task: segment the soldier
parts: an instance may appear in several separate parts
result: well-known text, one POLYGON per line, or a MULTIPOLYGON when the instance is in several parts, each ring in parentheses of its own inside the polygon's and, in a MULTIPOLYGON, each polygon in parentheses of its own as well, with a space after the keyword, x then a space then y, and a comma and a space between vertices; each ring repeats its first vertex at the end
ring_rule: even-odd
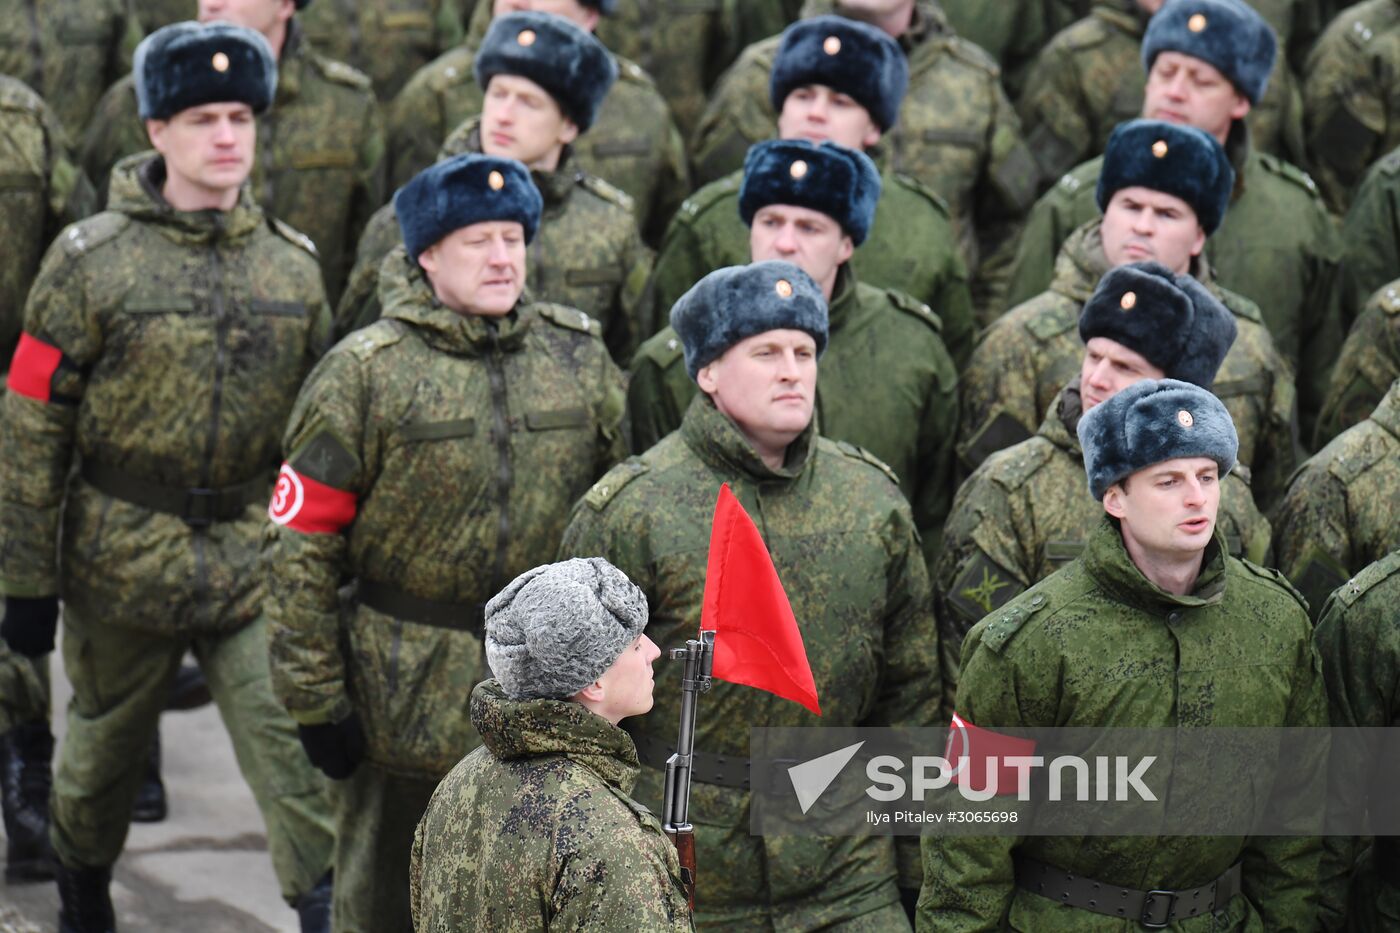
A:
MULTIPOLYGON (((687 370, 702 390, 691 402, 680 430, 606 475, 576 505, 559 555, 605 557, 642 588, 652 609, 648 630, 663 650, 680 645, 698 630, 706 565, 706 541, 717 488, 726 482, 758 521, 807 643, 821 647, 810 656, 823 714, 820 720, 790 702, 740 686, 714 684, 696 727, 692 798, 696 847, 706 858, 696 924, 703 928, 816 930, 850 923, 858 929, 907 930, 900 888, 912 903, 919 880, 914 840, 891 842, 889 837, 772 839, 749 835, 748 732, 750 726, 932 725, 937 715, 938 657, 924 566, 911 513, 888 468, 859 447, 818 437, 813 417, 817 358, 828 343, 827 310, 820 285, 792 263, 767 261, 716 271, 700 281, 672 310, 672 324, 684 345, 687 370)), ((674 671, 666 671, 655 709, 629 722, 643 768, 636 797, 653 808, 661 806, 664 763, 673 749, 679 697, 674 671)))
MULTIPOLYGON (((907 82, 907 62, 898 45, 879 29, 841 17, 825 16, 798 22, 784 33, 775 58, 768 92, 778 113, 777 133, 780 138, 832 142, 879 156, 878 142, 896 123, 907 82), (832 55, 821 49, 832 42, 832 55)), ((957 362, 965 362, 975 328, 966 270, 945 203, 920 183, 888 169, 882 173, 881 198, 870 233, 869 246, 854 254, 854 266, 869 284, 898 289, 937 309, 945 325, 946 341, 957 362)), ((748 262, 749 234, 736 206, 745 175, 741 169, 702 188, 686 201, 668 229, 648 291, 654 319, 658 320, 701 277, 719 267, 748 262)))
MULTIPOLYGON (((540 238, 533 248, 528 283, 535 297, 576 307, 600 322, 608 348, 620 365, 630 360, 643 332, 639 307, 652 256, 638 237, 630 197, 576 166, 574 141, 591 127, 611 86, 612 60, 595 38, 562 18, 542 13, 517 13, 496 19, 475 58, 477 81, 488 90, 482 118, 464 123, 443 146, 444 158, 473 151, 525 162, 544 198, 540 238)), ((377 285, 382 258, 401 237, 394 212, 387 206, 373 217, 361 242, 351 284, 337 312, 337 333, 342 335, 377 320, 380 310, 377 285)))
MULTIPOLYGON (((861 153, 832 144, 794 140, 757 143, 746 161, 736 212, 749 225, 752 261, 780 259, 798 265, 818 283, 829 306, 829 350, 823 362, 822 385, 816 400, 822 431, 830 438, 862 446, 893 467, 910 502, 927 556, 935 555, 952 494, 953 448, 949 442, 957 421, 956 371, 941 338, 941 319, 926 306, 897 291, 879 289, 859 281, 849 257, 871 231, 882 181, 872 162, 861 153)), ((679 335, 669 326, 642 345, 636 357, 627 393, 634 450, 645 451, 679 426, 697 387, 687 370, 679 335)))
POLYGON ((461 41, 465 19, 458 7, 460 0, 323 0, 316 8, 308 11, 305 18, 306 33, 312 42, 334 60, 346 62, 369 76, 380 104, 387 107, 414 74, 437 56, 453 48, 461 41))
POLYGON ((26 307, 24 331, 10 368, 0 435, 0 541, 0 590, 8 597, 0 632, 14 651, 33 657, 52 649, 60 595, 64 604, 63 658, 73 692, 52 798, 52 828, 65 932, 107 931, 114 925, 108 888, 169 684, 187 648, 199 659, 267 828, 268 843, 283 894, 298 909, 304 930, 327 928, 332 840, 324 783, 302 756, 292 724, 269 689, 262 589, 254 572, 260 501, 266 497, 277 455, 277 434, 296 388, 324 347, 331 321, 314 255, 303 236, 263 214, 244 187, 255 152, 254 114, 270 107, 276 88, 275 62, 263 36, 240 26, 185 23, 159 30, 137 48, 136 85, 155 154, 131 158, 115 170, 109 210, 63 231, 46 256, 26 307))
MULTIPOLYGON (((578 166, 625 191, 636 203, 636 224, 650 243, 656 244, 690 187, 684 142, 655 83, 639 66, 621 56, 612 55, 618 79, 599 108, 588 139, 575 148, 578 166)), ((482 0, 466 42, 418 71, 395 101, 390 120, 391 179, 398 185, 435 160, 444 141, 463 121, 483 112, 485 91, 474 80, 474 61, 491 17, 532 10, 560 15, 591 33, 614 8, 615 0, 482 0)))
MULTIPOLYGON (((1342 337, 1337 276, 1340 245, 1332 222, 1310 178, 1293 166, 1252 147, 1243 119, 1263 96, 1274 63, 1276 46, 1271 28, 1250 7, 1235 0, 1172 0, 1152 19, 1143 41, 1143 61, 1147 74, 1142 117, 1188 124, 1212 134, 1224 145, 1236 173, 1236 187, 1227 217, 1206 248, 1219 284, 1256 302, 1281 354, 1293 364, 1298 382, 1300 417, 1305 437, 1310 435, 1342 337)), ((1038 201, 1021 235, 1008 300, 1011 307, 1040 293, 1052 282, 1055 256, 1071 232, 1097 216, 1094 195, 1102 161, 1093 159, 1066 175, 1038 201)))
POLYGON ((523 164, 473 153, 445 161, 419 175, 394 197, 405 243, 386 258, 380 282, 385 318, 340 342, 311 374, 296 401, 284 440, 285 457, 265 542, 274 690, 296 720, 308 758, 336 782, 335 929, 343 933, 411 931, 408 874, 413 831, 440 779, 480 741, 468 718, 467 688, 486 677, 481 643, 482 603, 558 543, 571 504, 626 451, 620 427, 624 403, 621 374, 608 358, 597 323, 575 309, 535 301, 524 289, 528 247, 538 228, 542 201, 523 164), (341 613, 337 587, 349 579, 356 583, 355 601, 341 613))
MULTIPOLYGON (((197 0, 199 21, 224 20, 258 30, 267 38, 278 59, 279 91, 272 110, 262 123, 253 184, 256 198, 266 211, 308 235, 317 247, 330 300, 334 305, 346 283, 360 231, 383 198, 383 135, 378 110, 366 77, 350 67, 325 57, 305 38, 299 11, 310 6, 312 0, 197 0)), ((97 107, 83 143, 82 161, 89 174, 105 193, 110 170, 121 158, 148 148, 130 76, 110 87, 97 107)))
POLYGON ((956 33, 989 53, 997 62, 1001 70, 1003 85, 1010 97, 1016 98, 1024 84, 1028 68, 1047 41, 1073 20, 1064 16, 1063 5, 1045 0, 1020 0, 991 4, 976 0, 939 0, 939 4, 956 33))
MULTIPOLYGON (((1156 262, 1122 265, 1107 272, 1080 313, 1077 329, 1084 346, 1080 370, 1063 388, 1034 437, 989 456, 958 490, 945 529, 943 548, 933 575, 936 613, 942 631, 945 712, 952 713, 962 638, 976 622, 1080 555, 1089 544, 1100 516, 1076 477, 1083 469, 1084 455, 1075 437, 1082 415, 1138 381, 1170 377, 1209 389, 1237 334, 1236 318, 1204 287, 1188 275, 1176 275, 1156 262)), ((1221 533, 1231 554, 1264 563, 1269 554, 1270 528, 1255 504, 1246 479, 1234 474, 1222 479, 1221 533)))
MULTIPOLYGON (((896 39, 908 58, 909 89, 899 110, 899 125, 888 135, 884 147, 889 169, 915 177, 950 204, 969 269, 977 271, 980 256, 990 256, 1033 202, 1039 181, 1035 160, 1022 139, 1019 121, 999 82, 999 69, 985 52, 953 34, 938 6, 931 0, 894 0, 872 5, 885 10, 874 24, 896 39)), ((780 98, 764 94, 783 38, 772 37, 747 48, 716 87, 692 145, 697 182, 711 182, 739 168, 749 145, 776 135, 780 98)), ((831 12, 871 21, 867 0, 818 0, 803 9, 808 14, 831 12)), ((837 54, 840 49, 823 41, 804 49, 806 57, 837 54)), ((838 88, 847 82, 831 80, 838 88)))
MULTIPOLYGON (((1028 143, 1040 162, 1043 179, 1054 181, 1083 161, 1101 153, 1114 126, 1140 114, 1146 78, 1138 68, 1143 36, 1149 20, 1165 0, 1100 0, 1087 16, 1055 36, 1037 57, 1017 104, 1028 143)), ((1263 151, 1298 161, 1303 154, 1301 105, 1296 80, 1285 62, 1281 62, 1257 107, 1252 108, 1247 120, 1253 144, 1263 151)), ((1303 0, 1272 0, 1271 5, 1253 3, 1265 16, 1275 12, 1272 24, 1285 43, 1288 8, 1300 6, 1303 0)))
MULTIPOLYGON (((1326 700, 1303 601, 1278 573, 1229 556, 1216 526, 1222 479, 1235 464, 1236 440, 1228 411, 1209 391, 1173 379, 1134 384, 1087 413, 1077 426, 1090 492, 1103 509, 1083 555, 973 627, 965 646, 957 708, 963 721, 988 729, 1028 727, 1163 728, 1313 727, 1326 725, 1326 700)), ((1304 836, 929 836, 923 837, 925 876, 919 907, 919 929, 953 931, 1007 928, 1046 931, 1127 929, 1139 924, 1182 931, 1311 930, 1316 920, 1320 840, 1304 836)), ((1252 795, 1268 799, 1274 780, 1306 781, 1313 777, 1304 766, 1259 777, 1252 795)))
POLYGON ((62 0, 40 4, 29 0, 0 0, 0 74, 16 77, 51 103, 70 139, 76 141, 84 130, 104 89, 129 70, 132 52, 143 36, 132 0, 62 0))
POLYGON ((1343 220, 1342 237, 1344 245, 1342 310, 1346 324, 1351 327, 1366 302, 1375 292, 1400 275, 1400 146, 1371 166, 1343 220))
POLYGON ((1389 387, 1400 375, 1400 279, 1385 286, 1374 294, 1350 329, 1335 366, 1319 420, 1314 445, 1319 448, 1342 432, 1367 418, 1380 402, 1389 387))
POLYGON ((653 665, 661 652, 643 632, 649 616, 645 593, 603 559, 572 560, 526 570, 486 605, 485 654, 493 677, 471 691, 471 717, 485 743, 458 763, 436 790, 415 835, 410 874, 415 929, 420 933, 456 933, 492 929, 691 930, 676 851, 653 814, 629 796, 640 770, 633 738, 617 726, 621 719, 646 713, 653 706, 653 665), (526 795, 540 805, 520 808, 526 795))
POLYGON ((1367 419, 1341 433, 1299 468, 1274 515, 1277 566, 1299 587, 1316 615, 1329 593, 1367 565, 1400 546, 1400 424, 1400 380, 1396 381, 1367 419))
POLYGON ((969 472, 994 452, 1031 436, 1062 387, 1079 366, 1084 349, 1075 330, 1083 305, 1108 269, 1133 261, 1152 260, 1163 264, 1176 275, 1193 275, 1233 313, 1238 333, 1212 389, 1228 406, 1240 437, 1240 460, 1250 467, 1257 501, 1271 504, 1283 491, 1295 464, 1296 402, 1293 380, 1253 303, 1216 285, 1202 250, 1225 216, 1236 176, 1223 149, 1214 138, 1196 128, 1140 119, 1119 126, 1110 139, 1095 196, 1104 218, 1082 226, 1063 245, 1051 289, 1005 313, 984 333, 964 374, 958 450, 962 464, 969 472))

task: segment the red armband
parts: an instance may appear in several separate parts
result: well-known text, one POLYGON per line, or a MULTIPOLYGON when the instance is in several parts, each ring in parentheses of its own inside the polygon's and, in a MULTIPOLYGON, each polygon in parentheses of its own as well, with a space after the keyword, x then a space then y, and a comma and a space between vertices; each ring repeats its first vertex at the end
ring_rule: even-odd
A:
POLYGON ((8 391, 45 403, 51 400, 53 376, 61 362, 63 354, 60 349, 35 338, 27 333, 22 333, 10 365, 7 381, 8 391))
POLYGON ((1023 767, 1017 768, 1018 759, 1033 758, 1036 746, 1033 740, 1003 734, 976 726, 954 714, 951 720, 944 757, 953 768, 953 783, 981 793, 987 789, 991 780, 996 779, 996 796, 1013 796, 1019 793, 1026 762, 1019 762, 1023 767))
POLYGON ((285 461, 280 470, 268 511, 269 519, 274 523, 306 534, 337 534, 352 522, 356 514, 356 496, 352 493, 324 484, 314 479, 300 475, 285 461))

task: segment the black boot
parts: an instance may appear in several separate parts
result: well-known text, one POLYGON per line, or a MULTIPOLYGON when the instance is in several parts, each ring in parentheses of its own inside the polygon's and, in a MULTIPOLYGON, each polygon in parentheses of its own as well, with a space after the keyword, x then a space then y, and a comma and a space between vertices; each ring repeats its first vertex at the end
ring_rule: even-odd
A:
POLYGON ((112 869, 86 867, 71 869, 58 862, 56 874, 60 900, 59 933, 115 933, 115 920, 109 889, 112 869))
POLYGON ((136 822, 150 823, 164 821, 168 812, 166 793, 161 774, 160 738, 158 730, 153 740, 145 774, 133 807, 132 819, 136 822))
POLYGON ((6 882, 41 881, 54 877, 52 850, 49 841, 48 801, 52 782, 51 773, 53 738, 45 724, 19 726, 0 737, 0 799, 3 803, 3 819, 7 842, 5 877, 6 882))
POLYGON ((330 933, 333 886, 333 875, 329 870, 312 889, 299 897, 295 904, 300 924, 301 933, 330 933))
POLYGON ((207 681, 200 667, 194 664, 181 664, 172 682, 167 699, 166 711, 183 711, 196 709, 211 702, 212 698, 207 681))

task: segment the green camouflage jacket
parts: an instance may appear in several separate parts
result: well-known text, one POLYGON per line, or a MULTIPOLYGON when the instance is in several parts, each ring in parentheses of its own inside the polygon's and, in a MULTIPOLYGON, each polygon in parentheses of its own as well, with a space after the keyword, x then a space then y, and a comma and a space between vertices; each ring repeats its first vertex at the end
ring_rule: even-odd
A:
POLYGON ((46 384, 34 395, 7 393, 0 437, 0 593, 36 597, 57 593, 85 617, 162 634, 203 634, 236 630, 257 617, 264 591, 255 569, 259 529, 279 456, 278 438, 297 388, 327 343, 331 321, 315 260, 300 234, 262 214, 246 188, 233 211, 176 212, 160 195, 165 165, 159 157, 138 156, 117 166, 108 210, 62 231, 46 256, 26 307, 24 332, 53 350, 46 384), (99 467, 183 496, 186 490, 251 486, 238 518, 205 526, 101 492, 89 477, 99 467))
POLYGON ((1373 295, 1351 327, 1335 366, 1317 429, 1316 446, 1320 447, 1338 434, 1368 417, 1400 374, 1400 279, 1382 288, 1373 295))
MULTIPOLYGON (((1177 597, 1149 582, 1129 559, 1116 524, 1100 513, 1082 557, 1027 591, 973 628, 965 646, 958 711, 966 721, 985 728, 1048 727, 1148 728, 1253 727, 1314 727, 1327 725, 1326 699, 1307 616, 1296 594, 1276 572, 1225 556, 1219 535, 1209 547, 1193 593, 1177 597)), ((1313 931, 1318 910, 1316 880, 1322 846, 1318 837, 1146 836, 929 836, 923 837, 925 881, 919 904, 919 929, 946 931, 1026 930, 1050 933, 1106 933, 1140 929, 1133 921, 1062 906, 1057 899, 1016 887, 1012 856, 1025 855, 1087 879, 1143 890, 1192 888, 1208 882, 1243 860, 1243 892, 1219 911, 1173 921, 1167 929, 1181 933, 1313 931)), ((1270 798, 1280 770, 1260 767, 1239 793, 1240 806, 1256 810, 1270 798)), ((1169 817, 1172 801, 1188 800, 1192 775, 1175 774, 1163 818, 1169 817)))
POLYGON ((1038 53, 1059 30, 1073 21, 1065 15, 1064 5, 1048 0, 1005 0, 999 3, 987 3, 982 0, 937 0, 950 24, 958 35, 988 52, 998 63, 1002 72, 1002 83, 1013 99, 1024 85, 1028 68, 1038 53))
POLYGON ((379 102, 388 105, 417 71, 438 56, 459 44, 463 35, 463 21, 456 0, 319 0, 298 14, 313 42, 333 59, 347 63, 369 75, 379 102))
POLYGON ((1400 148, 1396 148, 1376 163, 1366 175, 1343 221, 1342 238, 1344 246, 1342 307, 1345 322, 1349 325, 1375 291, 1400 276, 1400 148))
POLYGON ((79 139, 103 90, 129 70, 133 51, 143 36, 133 0, 0 0, 0 73, 23 81, 48 101, 58 115, 71 141, 79 139))
MULTIPOLYGON (((823 715, 819 718, 785 699, 744 686, 718 682, 704 695, 695 732, 696 751, 726 756, 747 756, 749 726, 933 725, 937 717, 938 651, 928 599, 926 572, 909 508, 886 471, 861 449, 819 438, 812 426, 790 446, 783 469, 768 469, 737 428, 704 395, 695 398, 680 429, 641 456, 630 458, 598 482, 575 508, 559 556, 605 556, 646 592, 651 612, 647 633, 664 651, 696 636, 700 620, 710 526, 718 487, 727 482, 763 535, 804 636, 823 715)), ((697 851, 705 853, 697 924, 715 928, 813 930, 898 903, 895 846, 888 837, 767 838, 749 835, 750 795, 746 789, 695 782, 690 803, 697 851)), ((645 750, 673 746, 679 714, 679 672, 674 665, 658 668, 654 710, 624 723, 637 740, 644 766, 636 796, 653 809, 661 806, 664 757, 645 750)), ((918 885, 917 846, 901 839, 898 880, 905 887, 918 885)))
MULTIPOLYGON (((653 256, 637 235, 630 196, 576 166, 568 146, 554 172, 532 171, 531 175, 545 202, 535 240, 528 246, 527 285, 536 297, 582 310, 601 324, 605 341, 615 360, 625 366, 641 340, 640 304, 653 256)), ((336 312, 338 336, 377 321, 381 309, 377 287, 381 259, 403 240, 392 202, 375 214, 362 237, 350 283, 336 312)), ((480 152, 479 123, 475 118, 458 129, 443 146, 443 159, 466 152, 480 152)))
MULTIPOLYGON (((1342 251, 1339 237, 1313 182, 1304 172, 1278 158, 1250 149, 1245 133, 1235 132, 1227 148, 1237 173, 1235 195, 1222 225, 1207 241, 1205 250, 1218 284, 1256 303, 1281 355, 1292 364, 1297 380, 1302 437, 1310 437, 1344 333, 1338 267, 1342 251)), ((1011 308, 1043 292, 1052 282, 1055 259, 1062 245, 1075 229, 1101 216, 1094 195, 1103 160, 1097 157, 1068 173, 1038 201, 1022 231, 1006 303, 1011 308)))
MULTIPOLYGON (((1074 231, 1059 253, 1054 280, 1047 291, 1007 312, 983 334, 963 375, 958 452, 964 470, 974 470, 988 455, 1030 437, 1064 385, 1079 374, 1085 350, 1077 329, 1081 310, 1109 268, 1095 220, 1074 231)), ((1250 468, 1255 499, 1265 508, 1281 495, 1296 464, 1296 394, 1291 371, 1277 351, 1255 303, 1217 286, 1206 258, 1194 260, 1192 274, 1232 311, 1239 332, 1217 375, 1212 391, 1227 405, 1240 438, 1239 460, 1250 468)))
POLYGON ((414 929, 420 933, 458 933, 469 930, 527 933, 550 930, 686 931, 692 929, 675 849, 655 816, 630 796, 640 769, 633 741, 626 732, 574 702, 542 699, 511 701, 495 680, 486 680, 472 691, 470 715, 484 743, 460 762, 439 785, 416 831, 410 873, 414 929))
MULTIPOLYGON (((987 253, 1005 236, 1005 223, 1019 218, 1034 200, 1040 178, 1035 160, 1022 139, 1019 120, 1000 85, 998 67, 985 52, 953 34, 936 3, 919 0, 912 29, 898 40, 909 58, 909 87, 901 108, 899 124, 883 139, 890 170, 914 177, 940 195, 950 206, 970 269, 977 269, 979 252, 987 253)), ((774 36, 747 48, 716 86, 692 147, 697 181, 710 182, 740 168, 751 144, 777 136, 777 119, 768 94, 769 77, 780 39, 774 36)), ((831 2, 807 5, 803 13, 830 12, 831 2)))
POLYGON ((1400 546, 1400 381, 1395 382, 1368 418, 1340 434, 1300 467, 1290 482, 1288 492, 1274 513, 1276 563, 1307 597, 1315 618, 1329 593, 1355 573, 1400 546))
MULTIPOLYGON (((829 308, 830 340, 820 365, 816 412, 821 435, 867 449, 893 470, 913 508, 914 519, 930 559, 936 552, 952 495, 953 449, 949 440, 956 426, 957 375, 940 335, 941 322, 927 307, 899 292, 878 289, 858 281, 849 265, 840 268, 829 308)), ((643 344, 634 358, 628 389, 628 407, 634 451, 644 452, 679 427, 697 388, 686 369, 680 340, 669 326, 643 344)))
POLYGON ((88 179, 71 158, 66 136, 55 114, 40 97, 18 80, 0 75, 0 212, 0 252, 6 257, 0 264, 0 372, 7 370, 20 333, 25 300, 45 249, 63 224, 77 221, 96 210, 96 196, 88 179))
MULTIPOLYGON (((315 243, 332 303, 338 300, 353 263, 355 245, 370 215, 383 200, 383 136, 379 113, 366 77, 348 66, 324 57, 306 42, 294 19, 278 67, 278 88, 272 108, 257 120, 257 150, 252 183, 257 199, 266 211, 306 234, 315 243)), ((104 192, 111 167, 122 157, 151 148, 149 139, 138 113, 134 83, 129 75, 108 89, 96 109, 83 143, 82 162, 90 177, 104 192)))
MULTIPOLYGON (((945 528, 943 546, 932 578, 943 656, 945 713, 952 713, 964 636, 975 623, 1079 556, 1102 518, 1102 505, 1088 493, 1081 450, 1076 433, 1081 410, 1077 376, 1061 392, 1034 437, 989 456, 958 489, 945 528)), ((1232 554, 1265 564, 1270 554, 1271 527, 1254 502, 1244 470, 1238 468, 1222 480, 1217 527, 1232 554)))
POLYGON ((557 545, 573 502, 624 453, 622 377, 603 347, 597 324, 576 310, 523 297, 513 313, 499 320, 455 314, 438 303, 420 271, 400 247, 386 258, 380 284, 384 319, 338 342, 308 378, 294 406, 282 446, 288 466, 306 485, 350 506, 354 521, 335 527, 269 523, 264 542, 274 690, 296 720, 309 724, 341 720, 354 709, 365 726, 372 762, 394 772, 439 778, 479 742, 468 717, 467 687, 487 677, 480 633, 481 605, 523 571, 547 560, 557 545), (364 594, 369 587, 388 587, 413 599, 456 607, 454 628, 443 628, 370 607, 364 594), (361 597, 342 614, 338 586, 353 578, 361 597))
MULTIPOLYGON (((867 240, 855 251, 850 262, 865 283, 901 291, 934 308, 944 323, 945 341, 956 362, 965 363, 976 327, 966 268, 959 252, 956 233, 944 201, 926 187, 908 176, 888 171, 882 172, 882 192, 867 240)), ((750 263, 750 230, 739 214, 739 191, 743 178, 741 170, 700 189, 685 201, 668 229, 647 291, 648 316, 654 332, 664 326, 674 302, 713 269, 750 263)))
POLYGON ((140 21, 144 32, 148 34, 167 25, 192 19, 197 11, 197 0, 142 0, 140 8, 140 21))

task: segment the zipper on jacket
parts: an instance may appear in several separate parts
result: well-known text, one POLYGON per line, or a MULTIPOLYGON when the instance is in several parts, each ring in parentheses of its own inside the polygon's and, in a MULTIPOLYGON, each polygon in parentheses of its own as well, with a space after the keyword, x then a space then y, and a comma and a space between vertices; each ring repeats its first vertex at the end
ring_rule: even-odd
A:
MULTIPOLYGON (((212 487, 213 460, 217 449, 219 423, 221 415, 224 373, 227 363, 226 341, 229 324, 224 294, 222 261, 219 252, 223 221, 222 216, 217 216, 214 221, 220 230, 210 248, 210 307, 215 326, 215 346, 214 377, 209 426, 200 474, 200 486, 207 489, 212 487)), ((206 525, 192 524, 196 576, 195 583, 197 607, 209 623, 213 623, 211 594, 209 585, 205 551, 206 525)))
POLYGON ((487 361, 498 456, 497 486, 498 532, 490 593, 498 593, 508 581, 504 580, 507 551, 510 535, 509 499, 512 478, 512 470, 506 386, 502 353, 495 321, 486 321, 491 343, 491 351, 487 361))

